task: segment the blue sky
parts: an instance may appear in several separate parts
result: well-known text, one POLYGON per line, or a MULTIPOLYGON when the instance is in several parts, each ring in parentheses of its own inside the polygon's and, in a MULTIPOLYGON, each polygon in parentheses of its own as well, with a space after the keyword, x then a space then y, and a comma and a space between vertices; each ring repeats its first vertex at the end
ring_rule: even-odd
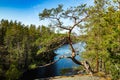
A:
POLYGON ((43 21, 40 21, 39 18, 38 14, 44 10, 46 8, 53 8, 57 7, 58 4, 63 4, 64 6, 64 8, 66 8, 70 6, 74 6, 84 3, 93 4, 93 0, 0 0, 0 20, 2 19, 15 20, 19 21, 26 25, 34 24, 38 26, 39 25, 46 24, 48 24, 43 21))

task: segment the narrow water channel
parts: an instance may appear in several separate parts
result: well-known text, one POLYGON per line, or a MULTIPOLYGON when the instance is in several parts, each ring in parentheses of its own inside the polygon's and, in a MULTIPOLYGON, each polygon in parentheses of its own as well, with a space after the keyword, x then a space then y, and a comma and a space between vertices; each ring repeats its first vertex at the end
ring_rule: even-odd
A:
MULTIPOLYGON (((71 61, 73 60, 69 59, 65 58, 66 59, 62 59, 55 63, 55 64, 42 68, 38 68, 34 70, 27 71, 25 74, 24 72, 25 76, 24 74, 24 79, 22 80, 33 80, 39 78, 43 78, 55 76, 61 76, 62 75, 61 72, 62 69, 69 68, 70 69, 71 67, 71 69, 75 67, 78 67, 78 65, 71 61)), ((71 52, 69 45, 66 44, 66 45, 61 46, 61 47, 54 51, 57 55, 54 57, 54 60, 58 59, 59 57, 63 55, 68 56, 70 56, 71 52)), ((84 49, 85 44, 83 43, 77 43, 73 45, 75 49, 78 49, 76 50, 81 51, 78 53, 82 52, 84 49)), ((80 55, 79 55, 75 57, 78 59, 80 59, 80 55)))

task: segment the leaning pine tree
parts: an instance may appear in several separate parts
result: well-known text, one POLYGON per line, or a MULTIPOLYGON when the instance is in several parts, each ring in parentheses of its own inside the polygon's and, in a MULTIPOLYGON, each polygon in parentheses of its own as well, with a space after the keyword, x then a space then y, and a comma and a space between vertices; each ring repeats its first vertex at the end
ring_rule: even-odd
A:
POLYGON ((77 54, 76 55, 76 50, 74 48, 72 43, 73 43, 71 38, 72 32, 75 27, 80 27, 89 16, 87 10, 85 3, 84 5, 82 5, 75 7, 71 7, 66 10, 64 10, 62 5, 60 5, 56 8, 48 9, 44 9, 42 13, 39 14, 40 21, 41 20, 46 20, 44 19, 51 20, 52 22, 52 26, 53 26, 59 29, 67 30, 67 35, 68 33, 67 37, 71 50, 72 53, 70 57, 66 57, 64 56, 61 58, 69 58, 75 63, 84 67, 84 68, 89 74, 93 74, 93 72, 88 62, 89 61, 80 61, 75 58, 77 54), (68 24, 64 22, 68 21, 71 23, 67 25, 68 24))

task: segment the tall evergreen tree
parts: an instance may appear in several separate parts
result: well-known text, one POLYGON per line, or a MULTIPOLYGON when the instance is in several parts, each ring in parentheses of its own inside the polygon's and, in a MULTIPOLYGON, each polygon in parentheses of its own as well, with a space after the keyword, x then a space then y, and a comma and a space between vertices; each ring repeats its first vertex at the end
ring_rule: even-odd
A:
POLYGON ((85 39, 84 39, 87 45, 86 47, 86 51, 84 52, 83 53, 83 57, 88 60, 89 60, 90 64, 91 62, 92 64, 93 69, 97 68, 96 69, 95 71, 99 72, 100 71, 104 71, 106 73, 113 75, 114 79, 119 79, 120 65, 118 64, 120 64, 119 60, 120 58, 119 54, 120 54, 119 50, 120 46, 119 47, 120 41, 119 42, 120 35, 119 30, 120 18, 118 8, 115 8, 115 6, 111 4, 111 5, 106 4, 104 1, 105 0, 98 1, 100 0, 95 0, 95 6, 94 6, 89 10, 90 16, 87 22, 86 26, 87 30, 87 34, 85 35, 85 39))

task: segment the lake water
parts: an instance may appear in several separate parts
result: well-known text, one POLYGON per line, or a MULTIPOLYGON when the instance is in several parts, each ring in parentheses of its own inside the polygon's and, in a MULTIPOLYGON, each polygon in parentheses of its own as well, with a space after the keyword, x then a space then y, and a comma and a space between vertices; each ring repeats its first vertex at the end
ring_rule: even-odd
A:
MULTIPOLYGON (((75 67, 76 67, 80 66, 78 65, 71 61, 73 60, 66 58, 64 59, 62 59, 55 63, 55 64, 42 68, 38 68, 34 70, 32 70, 25 72, 22 80, 33 80, 39 78, 43 78, 55 76, 59 76, 62 75, 61 72, 61 70, 67 68, 71 68, 71 69, 75 67)), ((66 44, 66 45, 61 46, 61 47, 54 51, 54 52, 58 55, 54 57, 54 60, 57 60, 60 56, 65 55, 66 56, 70 56, 71 55, 71 51, 69 45, 66 44)), ((80 51, 78 53, 82 52, 83 50, 84 52, 84 48, 85 44, 83 43, 75 43, 77 44, 73 44, 74 48, 78 51, 80 51)), ((79 55, 75 57, 78 58, 76 59, 80 60, 80 55, 79 55)))

